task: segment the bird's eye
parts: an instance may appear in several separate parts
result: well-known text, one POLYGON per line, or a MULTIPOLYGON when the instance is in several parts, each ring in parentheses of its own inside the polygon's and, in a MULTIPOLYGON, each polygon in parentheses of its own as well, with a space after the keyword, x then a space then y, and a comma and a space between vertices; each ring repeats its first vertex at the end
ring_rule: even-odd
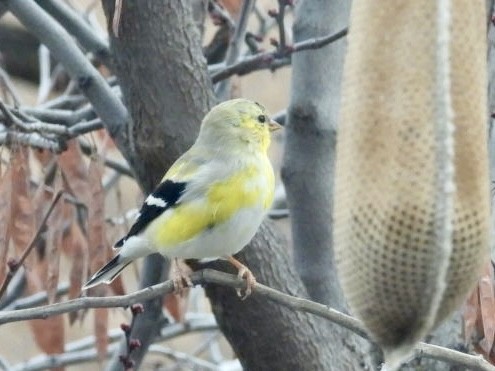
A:
POLYGON ((259 115, 258 118, 257 118, 260 123, 264 123, 266 120, 266 116, 264 115, 259 115))

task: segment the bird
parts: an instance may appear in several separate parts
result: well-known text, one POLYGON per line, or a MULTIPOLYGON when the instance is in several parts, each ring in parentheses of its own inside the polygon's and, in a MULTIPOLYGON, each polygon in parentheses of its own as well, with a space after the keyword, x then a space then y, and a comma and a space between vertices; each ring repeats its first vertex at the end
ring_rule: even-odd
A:
MULTIPOLYGON (((85 290, 102 283, 110 284, 128 264, 137 259, 157 252, 170 259, 227 259, 238 271, 238 276, 247 280, 244 298, 250 295, 256 283, 253 273, 233 256, 249 243, 255 234, 272 203, 275 185, 274 172, 267 153, 271 140, 271 132, 283 127, 272 119, 262 105, 250 100, 239 98, 226 101, 215 106, 204 117, 195 143, 168 170, 159 184, 145 199, 134 223, 126 235, 115 243, 114 247, 119 253, 92 276, 81 290, 85 290)), ((179 270, 179 274, 174 277, 174 286, 180 291, 183 279, 189 287, 191 281, 179 270)))

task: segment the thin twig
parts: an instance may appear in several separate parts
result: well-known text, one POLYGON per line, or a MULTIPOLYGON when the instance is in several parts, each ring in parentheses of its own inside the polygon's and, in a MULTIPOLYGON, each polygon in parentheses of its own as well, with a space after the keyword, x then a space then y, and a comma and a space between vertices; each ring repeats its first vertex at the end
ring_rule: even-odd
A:
POLYGON ((274 70, 291 63, 290 56, 291 54, 306 50, 317 49, 343 38, 347 35, 348 29, 345 28, 336 33, 322 37, 305 40, 295 44, 291 47, 286 47, 282 54, 277 50, 270 52, 266 52, 248 56, 234 64, 230 65, 226 65, 222 68, 215 67, 211 77, 213 83, 226 79, 233 75, 244 75, 257 70, 268 69, 274 70))
POLYGON ((18 112, 28 115, 36 119, 41 121, 59 124, 67 126, 71 126, 80 122, 95 119, 96 115, 90 104, 76 110, 68 109, 47 108, 49 109, 37 107, 21 107, 18 112))
POLYGON ((50 52, 47 47, 41 44, 38 49, 38 53, 39 77, 38 92, 37 99, 37 103, 41 103, 45 101, 52 89, 53 85, 51 77, 51 63, 50 52))
MULTIPOLYGON (((104 165, 107 167, 131 178, 134 178, 134 174, 130 167, 126 164, 124 164, 118 161, 110 159, 107 156, 104 160, 104 165)), ((93 148, 88 144, 82 141, 79 141, 80 146, 82 151, 85 155, 90 156, 93 154, 93 148)))
MULTIPOLYGON (((14 276, 5 295, 0 299, 0 310, 8 308, 11 304, 15 302, 21 298, 25 291, 26 286, 27 282, 26 273, 24 269, 20 269, 14 276)), ((47 304, 46 303, 39 303, 41 304, 47 304)), ((14 309, 13 307, 9 309, 14 309)))
POLYGON ((277 15, 275 18, 278 26, 279 36, 279 42, 278 49, 281 53, 282 52, 284 51, 286 47, 285 26, 285 10, 287 5, 287 0, 278 0, 279 8, 277 15))
POLYGON ((20 100, 19 95, 16 90, 11 80, 10 79, 9 75, 4 69, 0 67, 0 84, 2 87, 4 91, 4 96, 6 99, 5 94, 6 96, 5 92, 9 93, 13 101, 13 103, 16 107, 20 105, 20 100))
POLYGON ((112 31, 115 37, 118 38, 119 36, 119 27, 121 18, 122 10, 122 6, 123 0, 115 0, 114 12, 112 20, 112 31))
MULTIPOLYGON (((225 62, 226 66, 229 66, 233 64, 237 61, 239 57, 247 26, 247 22, 253 6, 255 0, 244 0, 243 3, 240 16, 236 26, 235 31, 228 50, 226 55, 225 62)), ((224 100, 228 98, 229 92, 229 83, 226 81, 221 81, 216 88, 215 92, 217 96, 220 100, 224 100)))
POLYGON ((6 290, 10 282, 19 268, 24 262, 27 257, 36 245, 41 235, 45 230, 47 221, 64 192, 65 191, 61 190, 55 196, 51 203, 49 208, 45 214, 36 232, 28 246, 24 250, 20 258, 14 263, 9 264, 9 270, 0 288, 0 298, 2 297, 6 290))
MULTIPOLYGON (((42 291, 26 297, 20 298, 9 303, 4 307, 0 306, 0 309, 5 310, 16 310, 28 308, 48 303, 48 296, 46 291, 42 291)), ((56 296, 60 297, 67 294, 69 289, 69 283, 62 283, 57 286, 56 296)))
MULTIPOLYGON (((62 124, 50 123, 40 121, 36 118, 29 115, 24 110, 13 110, 12 112, 0 100, 0 111, 4 114, 0 117, 0 121, 2 118, 7 127, 14 125, 23 132, 32 133, 37 133, 49 140, 58 140, 61 144, 72 138, 92 132, 104 128, 103 123, 99 117, 92 120, 80 122, 68 127, 68 126, 62 124)), ((72 118, 81 116, 81 112, 85 114, 92 113, 85 109, 76 111, 72 118)), ((60 146, 61 150, 65 149, 65 146, 60 146)), ((47 110, 42 110, 46 116, 47 110)), ((52 114, 52 116, 56 116, 58 114, 52 114)), ((60 116, 66 116, 64 113, 60 116)))
POLYGON ((215 24, 223 22, 224 23, 228 26, 229 30, 233 30, 235 27, 235 23, 229 13, 229 12, 224 9, 217 1, 213 0, 209 0, 208 3, 208 11, 211 17, 212 17, 215 24))
POLYGON ((94 28, 85 21, 82 16, 69 6, 62 1, 58 0, 44 0, 39 2, 40 7, 41 6, 51 15, 70 33, 74 36, 85 50, 91 52, 100 60, 105 63, 109 63, 110 52, 108 43, 105 40, 98 32, 95 32, 94 28))
POLYGON ((32 0, 6 0, 2 3, 7 4, 9 9, 26 28, 37 37, 64 66, 71 77, 77 82, 78 86, 92 104, 96 112, 103 121, 110 135, 122 153, 130 158, 131 154, 128 153, 129 144, 125 129, 131 119, 126 108, 110 86, 77 46, 66 30, 32 0))
POLYGON ((9 131, 7 132, 0 132, 0 145, 4 145, 9 146, 13 144, 19 144, 36 148, 45 149, 49 150, 53 152, 58 153, 62 152, 66 147, 64 143, 46 138, 37 133, 29 133, 13 132, 9 131))
MULTIPOLYGON (((108 297, 84 297, 61 303, 57 303, 40 307, 13 311, 0 312, 0 324, 33 319, 45 319, 54 315, 66 313, 83 309, 107 307, 127 307, 133 304, 155 298, 173 292, 174 286, 172 279, 156 285, 154 285, 127 295, 108 297)), ((369 339, 363 326, 359 320, 319 303, 289 295, 258 283, 254 288, 252 295, 258 295, 292 309, 316 315, 338 324, 365 338, 369 339)), ((417 354, 425 357, 465 366, 472 370, 481 371, 495 371, 495 367, 482 358, 457 351, 424 343, 420 343, 416 348, 417 354)), ((194 284, 216 284, 228 287, 246 289, 246 282, 233 275, 209 269, 192 273, 191 279, 194 284)))
MULTIPOLYGON (((149 352, 157 354, 165 357, 178 363, 185 364, 192 369, 211 370, 218 370, 218 366, 212 362, 206 361, 195 356, 184 352, 178 351, 166 346, 153 344, 149 348, 149 352)), ((172 369, 176 371, 178 364, 175 364, 172 369)), ((164 370, 167 371, 167 369, 164 370)))

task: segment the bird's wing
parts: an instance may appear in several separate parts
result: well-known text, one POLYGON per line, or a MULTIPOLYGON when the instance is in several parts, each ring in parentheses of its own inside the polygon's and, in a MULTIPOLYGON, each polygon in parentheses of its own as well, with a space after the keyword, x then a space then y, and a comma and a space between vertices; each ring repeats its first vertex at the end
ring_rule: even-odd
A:
POLYGON ((128 237, 134 236, 143 232, 150 223, 164 213, 165 211, 178 206, 181 196, 184 194, 189 183, 198 169, 207 163, 197 154, 197 149, 194 145, 178 159, 169 169, 158 186, 146 199, 141 208, 137 219, 126 236, 119 240, 114 246, 116 249, 122 247, 128 237))
POLYGON ((137 219, 126 236, 121 239, 115 244, 114 248, 120 248, 129 237, 139 234, 154 220, 167 210, 178 205, 180 197, 185 191, 187 186, 187 182, 178 182, 168 179, 166 179, 160 183, 158 187, 146 198, 141 208, 137 219))

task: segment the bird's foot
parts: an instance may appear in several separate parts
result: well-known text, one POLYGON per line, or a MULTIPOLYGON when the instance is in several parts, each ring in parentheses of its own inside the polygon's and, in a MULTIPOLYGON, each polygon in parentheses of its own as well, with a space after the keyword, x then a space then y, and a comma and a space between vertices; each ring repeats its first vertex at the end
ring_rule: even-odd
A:
POLYGON ((172 279, 174 288, 174 293, 183 296, 188 288, 193 287, 193 283, 190 277, 190 273, 184 271, 180 265, 180 263, 176 257, 174 260, 173 275, 172 279))
POLYGON ((226 259, 238 269, 238 277, 242 279, 246 278, 246 289, 244 295, 242 295, 241 289, 237 287, 236 291, 237 295, 242 299, 240 300, 244 300, 251 295, 252 291, 256 284, 256 279, 252 272, 243 264, 233 257, 231 255, 226 259))

